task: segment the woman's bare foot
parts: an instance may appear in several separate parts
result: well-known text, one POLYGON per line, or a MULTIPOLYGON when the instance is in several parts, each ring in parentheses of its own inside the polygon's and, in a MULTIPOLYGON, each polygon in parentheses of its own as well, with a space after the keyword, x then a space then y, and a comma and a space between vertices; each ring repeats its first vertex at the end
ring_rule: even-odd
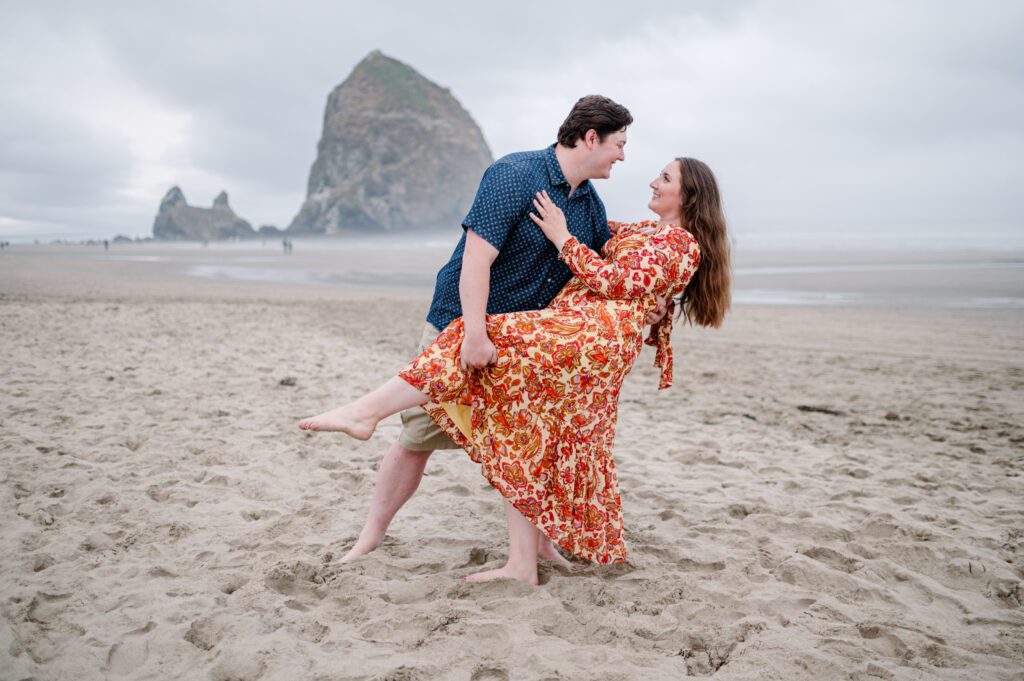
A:
POLYGON ((538 543, 538 559, 556 563, 558 565, 568 570, 574 569, 573 564, 561 555, 550 538, 542 536, 538 543))
POLYGON ((352 404, 348 404, 301 421, 298 425, 299 429, 315 431, 343 432, 358 440, 368 440, 374 432, 377 422, 372 419, 364 417, 360 414, 358 409, 352 404))
POLYGON ((338 561, 340 563, 346 563, 366 555, 375 550, 381 545, 382 541, 372 542, 364 542, 360 540, 352 548, 349 552, 338 561))
POLYGON ((464 581, 477 582, 485 582, 497 579, 514 579, 537 586, 539 581, 535 564, 532 569, 527 568, 516 568, 508 565, 501 568, 477 573, 463 577, 464 581))

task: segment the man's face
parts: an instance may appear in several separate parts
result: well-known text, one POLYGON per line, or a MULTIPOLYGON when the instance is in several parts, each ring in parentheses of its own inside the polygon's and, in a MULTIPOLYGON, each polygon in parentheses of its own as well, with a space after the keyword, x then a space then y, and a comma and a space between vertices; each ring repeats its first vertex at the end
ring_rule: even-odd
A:
POLYGON ((595 135, 591 149, 591 178, 605 179, 610 177, 612 166, 619 161, 624 161, 624 148, 627 141, 627 134, 625 129, 608 134, 602 142, 593 130, 587 133, 595 135))

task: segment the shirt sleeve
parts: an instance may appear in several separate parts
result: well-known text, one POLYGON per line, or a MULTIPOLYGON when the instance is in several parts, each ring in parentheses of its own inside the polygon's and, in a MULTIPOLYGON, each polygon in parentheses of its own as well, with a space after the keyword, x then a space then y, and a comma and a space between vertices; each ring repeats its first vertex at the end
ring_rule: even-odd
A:
POLYGON ((465 229, 470 229, 500 251, 513 228, 523 220, 530 205, 529 191, 522 180, 519 170, 510 163, 494 163, 485 171, 472 206, 462 224, 465 229))
POLYGON ((653 292, 663 292, 669 289, 683 288, 692 276, 699 262, 699 251, 695 241, 688 233, 681 230, 668 230, 655 236, 637 235, 638 245, 611 261, 603 259, 572 236, 565 242, 559 256, 576 276, 591 290, 604 298, 619 299, 629 299, 641 297, 653 292))

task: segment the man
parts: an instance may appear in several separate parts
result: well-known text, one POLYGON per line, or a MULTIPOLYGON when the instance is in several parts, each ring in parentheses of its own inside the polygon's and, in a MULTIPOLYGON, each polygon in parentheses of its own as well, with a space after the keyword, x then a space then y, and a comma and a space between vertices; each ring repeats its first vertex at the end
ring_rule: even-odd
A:
MULTIPOLYGON (((421 352, 456 317, 464 318, 465 334, 461 350, 461 362, 464 369, 480 369, 496 361, 496 349, 487 334, 484 315, 544 308, 572 276, 567 266, 558 260, 556 250, 529 218, 535 193, 544 190, 565 213, 570 232, 581 242, 598 252, 610 236, 605 209, 590 180, 609 177, 614 163, 623 161, 628 127, 634 119, 626 108, 605 97, 591 94, 578 100, 559 129, 557 142, 544 150, 509 154, 495 162, 485 172, 470 211, 463 222, 464 234, 447 264, 440 270, 420 347, 421 352)), ((458 448, 420 407, 402 413, 403 428, 398 442, 389 449, 381 463, 368 516, 357 542, 341 562, 365 555, 379 546, 393 517, 417 489, 426 463, 434 450, 458 448)), ((540 558, 565 562, 552 543, 544 538, 537 549, 540 558)))

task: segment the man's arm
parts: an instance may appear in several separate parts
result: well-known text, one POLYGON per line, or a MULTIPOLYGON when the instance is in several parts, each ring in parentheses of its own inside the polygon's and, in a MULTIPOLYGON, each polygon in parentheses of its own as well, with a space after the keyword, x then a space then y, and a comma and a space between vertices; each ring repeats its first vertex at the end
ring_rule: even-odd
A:
POLYGON ((465 334, 460 353, 460 363, 463 369, 472 368, 482 368, 497 361, 497 352, 487 333, 485 321, 486 317, 486 308, 489 295, 490 269, 498 254, 498 250, 484 239, 468 228, 462 261, 460 280, 460 294, 465 334))

